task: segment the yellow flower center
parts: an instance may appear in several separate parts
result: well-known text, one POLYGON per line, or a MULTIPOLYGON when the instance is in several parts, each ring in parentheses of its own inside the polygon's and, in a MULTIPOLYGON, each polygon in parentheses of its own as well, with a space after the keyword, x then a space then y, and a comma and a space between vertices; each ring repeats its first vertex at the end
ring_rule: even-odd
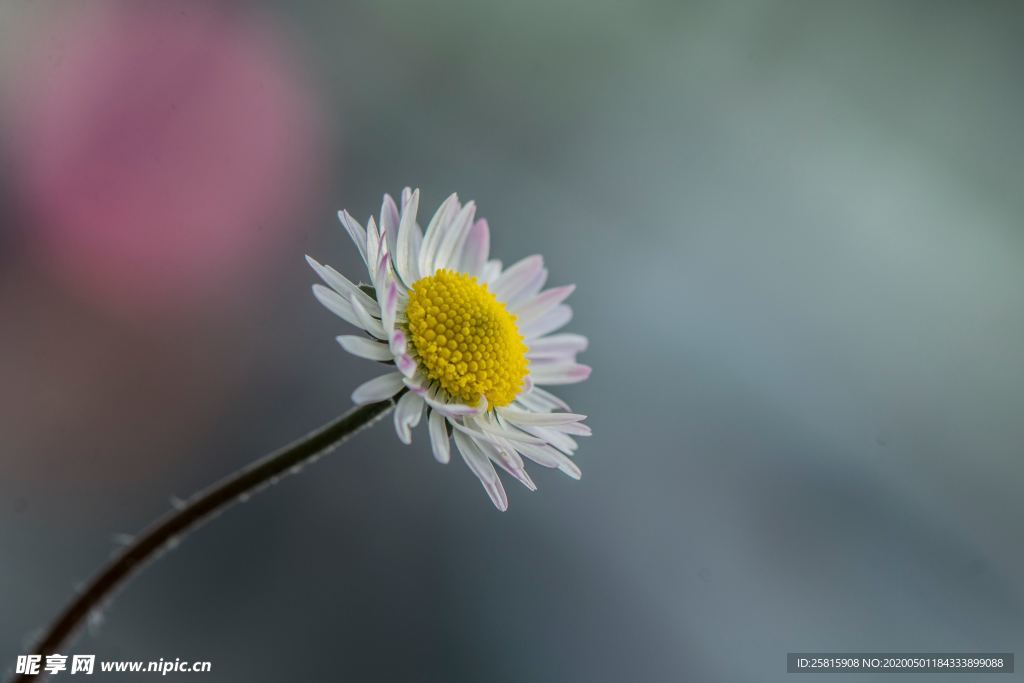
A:
POLYGON ((410 291, 406 312, 411 344, 426 375, 459 401, 475 407, 483 395, 491 407, 509 405, 521 390, 527 371, 527 347, 516 325, 516 319, 483 283, 478 283, 475 277, 448 270, 440 270, 433 275, 417 280, 410 291))

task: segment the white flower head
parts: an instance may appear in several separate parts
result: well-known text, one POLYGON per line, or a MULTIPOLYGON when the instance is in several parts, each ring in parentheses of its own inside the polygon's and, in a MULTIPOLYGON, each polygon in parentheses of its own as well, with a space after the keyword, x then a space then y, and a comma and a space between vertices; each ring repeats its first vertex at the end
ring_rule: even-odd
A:
POLYGON ((489 228, 485 219, 476 219, 474 202, 461 204, 455 193, 442 203, 424 231, 417 222, 420 192, 406 188, 401 194, 401 210, 390 195, 385 195, 378 222, 371 216, 365 228, 344 210, 338 216, 367 265, 369 285, 357 285, 332 268, 306 258, 326 285, 314 284, 313 294, 325 307, 366 334, 336 337, 343 348, 354 355, 392 365, 394 370, 360 385, 351 396, 356 404, 379 402, 400 394, 394 414, 395 429, 403 443, 411 443, 411 431, 425 416, 434 455, 441 464, 449 462, 452 442, 500 511, 508 509, 507 495, 493 465, 497 465, 533 491, 536 486, 523 467, 525 458, 578 479, 581 471, 569 458, 578 446, 573 437, 591 435, 582 415, 570 412, 567 403, 542 387, 580 382, 588 378, 591 368, 576 362, 576 354, 588 347, 585 336, 555 332, 572 318, 571 308, 563 302, 575 288, 571 285, 542 290, 548 276, 541 256, 530 256, 504 269, 500 260, 489 260, 489 228))

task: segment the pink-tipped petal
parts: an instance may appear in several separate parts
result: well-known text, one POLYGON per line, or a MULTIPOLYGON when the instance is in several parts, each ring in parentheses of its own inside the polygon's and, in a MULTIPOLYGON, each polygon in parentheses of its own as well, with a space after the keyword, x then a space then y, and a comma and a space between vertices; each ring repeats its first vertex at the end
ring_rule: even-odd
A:
POLYGON ((395 328, 393 332, 390 335, 390 348, 393 353, 397 355, 404 354, 407 350, 407 338, 405 332, 399 328, 395 328))
POLYGON ((396 366, 406 378, 412 378, 418 367, 417 362, 409 355, 404 353, 395 357, 396 366))

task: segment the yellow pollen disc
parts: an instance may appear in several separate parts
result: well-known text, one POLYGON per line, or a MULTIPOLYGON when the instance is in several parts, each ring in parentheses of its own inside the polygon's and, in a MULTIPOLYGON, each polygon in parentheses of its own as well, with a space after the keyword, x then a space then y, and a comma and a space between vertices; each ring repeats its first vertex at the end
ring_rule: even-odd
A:
POLYGON ((469 275, 441 269, 433 275, 416 281, 410 291, 406 313, 411 344, 426 375, 440 384, 443 389, 460 402, 476 406, 483 395, 491 407, 509 405, 520 392, 527 372, 527 347, 517 327, 516 319, 486 286, 469 275))

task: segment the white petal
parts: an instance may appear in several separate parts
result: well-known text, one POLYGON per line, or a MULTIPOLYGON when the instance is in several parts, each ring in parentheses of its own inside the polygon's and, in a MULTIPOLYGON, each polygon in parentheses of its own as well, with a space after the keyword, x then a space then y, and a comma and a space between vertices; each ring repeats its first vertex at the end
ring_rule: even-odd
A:
POLYGON ((578 383, 587 379, 591 373, 591 366, 575 363, 554 363, 550 364, 536 364, 530 366, 530 373, 534 383, 542 385, 561 385, 578 383))
MULTIPOLYGON (((499 426, 490 426, 485 429, 482 423, 486 421, 484 416, 480 416, 477 421, 473 421, 473 415, 459 419, 450 419, 449 421, 454 431, 460 431, 480 443, 490 443, 501 447, 510 446, 511 442, 506 430, 499 426)), ((544 439, 519 432, 527 439, 527 443, 538 445, 546 443, 544 439)))
POLYGON ((408 201, 404 201, 398 232, 396 250, 392 253, 393 263, 400 279, 408 287, 421 277, 418 262, 419 251, 423 237, 416 220, 421 192, 417 189, 408 197, 408 201))
POLYGON ((522 470, 525 465, 514 445, 509 440, 499 438, 492 441, 484 441, 477 439, 477 443, 491 459, 504 467, 522 470))
POLYGON ((532 434, 547 441, 547 443, 567 455, 573 454, 578 448, 577 442, 569 436, 556 430, 555 428, 524 425, 523 429, 532 434))
POLYGON ((519 293, 522 288, 530 283, 543 269, 543 258, 537 254, 525 258, 514 264, 504 271, 494 282, 491 290, 500 301, 508 301, 510 297, 519 293))
POLYGON ((427 227, 421 247, 419 257, 420 272, 422 276, 428 276, 433 274, 435 269, 436 254, 447 231, 450 220, 461 208, 457 195, 453 193, 438 208, 427 227))
POLYGON ((338 218, 357 247, 364 264, 367 260, 367 253, 366 251, 367 237, 366 231, 361 224, 357 221, 346 211, 344 210, 338 212, 338 218))
POLYGON ((581 470, 575 463, 562 453, 549 446, 540 446, 528 445, 519 449, 522 454, 536 463, 546 467, 556 468, 571 477, 577 480, 581 478, 581 470))
POLYGON ((400 440, 406 444, 410 444, 412 440, 411 431, 420 421, 424 407, 424 403, 418 395, 413 392, 406 392, 399 400, 395 408, 394 417, 395 428, 400 440))
POLYGON ((545 442, 542 438, 530 435, 515 427, 501 422, 493 422, 485 416, 481 416, 478 420, 473 423, 481 432, 480 437, 487 440, 494 441, 501 439, 507 439, 518 443, 520 442, 540 444, 545 442))
POLYGON ((488 257, 490 240, 488 222, 484 219, 480 219, 473 224, 463 247, 458 269, 463 272, 476 277, 480 276, 488 257))
POLYGON ((579 422, 577 423, 570 423, 562 425, 553 426, 552 429, 568 434, 579 436, 592 436, 592 429, 587 425, 579 422))
POLYGON ((485 490, 488 494, 492 502, 499 511, 505 512, 508 508, 508 499, 502 483, 500 479, 496 478, 493 482, 481 482, 485 490))
POLYGON ((521 454, 541 466, 551 468, 558 468, 564 455, 549 445, 541 445, 527 444, 517 449, 521 454))
POLYGON ((476 444, 472 437, 460 431, 454 431, 453 436, 458 449, 473 472, 483 482, 493 481, 497 479, 497 474, 489 460, 476 444))
POLYGON ((525 326, 552 310, 569 296, 575 289, 575 284, 549 289, 525 301, 521 304, 510 307, 511 312, 516 315, 521 325, 525 326))
POLYGON ((349 301, 357 318, 360 322, 360 326, 370 334, 379 339, 386 339, 388 335, 384 330, 383 326, 377 318, 372 317, 357 299, 354 299, 349 301))
POLYGON ((588 346, 588 338, 579 334, 563 333, 539 338, 531 341, 527 357, 531 359, 564 358, 573 360, 576 353, 584 351, 588 346))
POLYGON ((511 469, 499 462, 499 463, 505 470, 519 481, 530 491, 537 491, 537 486, 525 469, 511 469))
POLYGON ((571 478, 580 481, 582 473, 580 468, 572 461, 566 457, 562 456, 558 468, 559 470, 571 478))
POLYGON ((536 412, 548 412, 558 407, 537 396, 535 387, 532 391, 522 393, 516 397, 515 403, 525 409, 536 412))
POLYGON ((472 225, 476 207, 474 202, 470 201, 464 206, 452 220, 442 240, 435 258, 434 269, 457 269, 459 264, 459 257, 472 225))
POLYGON ((371 215, 367 223, 366 259, 367 269, 372 283, 376 286, 376 276, 382 244, 382 240, 380 232, 374 219, 371 215))
POLYGON ((400 391, 404 387, 402 375, 396 371, 370 380, 357 387, 352 396, 353 403, 360 405, 378 402, 390 398, 400 391))
POLYGON ((585 415, 570 413, 538 413, 502 407, 497 409, 498 413, 504 418, 510 422, 516 424, 525 424, 543 426, 548 426, 561 425, 578 422, 587 419, 585 415))
POLYGON ((379 309, 376 302, 357 286, 333 268, 321 264, 307 254, 306 259, 308 264, 312 267, 326 284, 347 299, 357 299, 368 311, 372 311, 375 315, 379 315, 379 309))
POLYGON ((392 254, 397 253, 397 247, 398 231, 400 223, 400 216, 398 208, 390 194, 385 194, 383 200, 380 215, 380 227, 381 233, 386 235, 387 250, 392 254))
POLYGON ((572 310, 568 305, 560 304, 544 315, 528 324, 519 326, 519 331, 528 341, 551 333, 568 323, 572 318, 572 310))
POLYGON ((500 446, 490 443, 477 441, 477 445, 491 461, 497 464, 504 470, 519 481, 531 491, 536 491, 537 487, 524 468, 524 464, 518 453, 508 445, 500 446))
POLYGON ((314 284, 312 288, 315 298, 325 307, 333 313, 349 323, 358 327, 362 327, 361 321, 357 316, 351 303, 336 292, 321 284, 314 284))
POLYGON ((535 386, 530 393, 536 397, 552 404, 556 408, 568 411, 570 408, 566 402, 557 396, 542 388, 535 386))
POLYGON ((494 260, 489 260, 482 269, 481 277, 481 281, 485 283, 492 284, 501 275, 502 269, 502 262, 496 259, 494 260))
POLYGON ((508 505, 507 496, 490 460, 479 449, 471 438, 460 432, 455 432, 454 436, 457 447, 464 460, 481 482, 496 507, 502 511, 507 510, 508 505))
POLYGON ((403 381, 409 389, 417 392, 421 397, 425 397, 429 396, 429 391, 427 388, 432 381, 421 372, 417 371, 412 377, 408 377, 403 381))
POLYGON ((432 448, 436 460, 443 464, 448 463, 450 458, 450 438, 447 431, 446 420, 443 414, 432 409, 428 421, 428 425, 432 448))
POLYGON ((393 271, 390 265, 390 257, 386 244, 384 244, 386 236, 382 233, 381 240, 381 246, 379 254, 377 268, 374 279, 374 287, 378 298, 378 302, 382 309, 384 305, 384 295, 387 291, 387 287, 394 279, 393 271))
POLYGON ((352 335, 343 335, 335 338, 339 344, 348 352, 356 356, 377 361, 385 361, 392 360, 393 356, 387 345, 362 336, 352 335))
MULTIPOLYGON (((556 432, 562 434, 570 434, 578 436, 590 436, 592 433, 592 429, 581 421, 576 422, 567 422, 543 425, 539 424, 531 424, 527 422, 514 423, 510 422, 507 424, 517 426, 526 431, 533 433, 533 428, 542 427, 549 431, 546 433, 556 432)), ((528 408, 528 410, 544 415, 548 415, 547 408, 528 408)))
POLYGON ((388 284, 383 301, 381 301, 382 317, 382 322, 385 330, 389 335, 395 330, 395 323, 398 301, 398 289, 396 283, 393 281, 388 284))
POLYGON ((510 309, 517 308, 538 295, 548 278, 548 272, 546 268, 541 268, 526 281, 522 283, 518 290, 506 294, 503 300, 510 309))
POLYGON ((410 389, 417 392, 431 408, 443 414, 448 417, 456 418, 479 414, 482 410, 481 406, 475 407, 459 403, 447 403, 429 395, 427 391, 410 378, 405 383, 410 389))

